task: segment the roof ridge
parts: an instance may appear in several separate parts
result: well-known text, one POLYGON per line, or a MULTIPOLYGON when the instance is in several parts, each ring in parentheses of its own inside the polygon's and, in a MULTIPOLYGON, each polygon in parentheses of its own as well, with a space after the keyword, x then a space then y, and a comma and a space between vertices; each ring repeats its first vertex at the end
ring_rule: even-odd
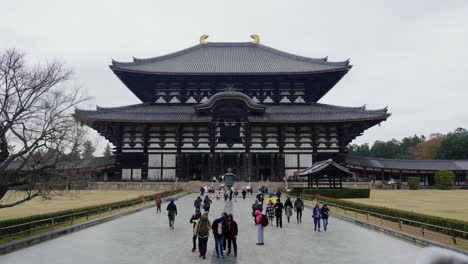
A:
POLYGON ((331 62, 328 61, 328 56, 327 56, 323 58, 314 58, 302 56, 287 52, 283 51, 261 44, 256 44, 258 47, 281 56, 285 56, 289 58, 303 61, 311 63, 326 64, 340 66, 344 66, 351 67, 349 64, 349 58, 345 61, 331 62))
POLYGON ((142 59, 137 58, 133 57, 133 62, 120 62, 113 60, 112 61, 112 66, 123 66, 134 65, 138 65, 160 61, 161 61, 179 56, 183 55, 193 50, 195 50, 201 48, 206 45, 198 44, 184 49, 169 53, 168 54, 159 56, 142 59))

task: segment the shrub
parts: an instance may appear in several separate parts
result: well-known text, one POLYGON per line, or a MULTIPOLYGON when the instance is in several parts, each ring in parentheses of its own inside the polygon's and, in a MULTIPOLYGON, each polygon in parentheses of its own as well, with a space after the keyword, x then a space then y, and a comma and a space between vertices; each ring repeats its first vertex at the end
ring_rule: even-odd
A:
MULTIPOLYGON (((395 217, 398 219, 392 218, 385 218, 385 219, 396 222, 400 219, 410 220, 433 225, 445 227, 451 229, 455 229, 463 231, 468 232, 468 222, 464 221, 445 218, 427 215, 423 214, 377 206, 367 205, 349 201, 321 197, 317 198, 311 195, 304 195, 303 198, 306 199, 316 199, 323 203, 325 202, 333 205, 333 204, 370 212, 382 214, 388 216, 395 217)), ((428 226, 425 228, 450 235, 454 235, 451 230, 440 230, 428 226)), ((408 222, 404 221, 406 224, 415 226, 420 227, 417 223, 408 222)))
POLYGON ((304 190, 308 189, 308 187, 293 187, 291 193, 295 195, 297 195, 301 194, 304 190))
POLYGON ((302 191, 304 194, 315 195, 333 198, 369 198, 370 196, 370 189, 306 189, 302 191))
POLYGON ((453 183, 455 179, 455 175, 452 171, 446 170, 439 170, 441 171, 437 171, 435 175, 435 184, 437 188, 437 189, 446 190, 451 190, 452 188, 453 183))
POLYGON ((396 183, 396 189, 399 190, 401 189, 402 185, 402 181, 401 180, 397 180, 396 183))
POLYGON ((419 190, 420 184, 420 178, 418 177, 408 177, 408 186, 410 190, 419 190))

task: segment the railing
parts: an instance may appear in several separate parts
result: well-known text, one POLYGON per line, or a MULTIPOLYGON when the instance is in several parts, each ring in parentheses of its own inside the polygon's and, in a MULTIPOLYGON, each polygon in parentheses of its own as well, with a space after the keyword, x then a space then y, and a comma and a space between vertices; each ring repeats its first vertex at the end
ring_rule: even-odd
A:
MULTIPOLYGON (((455 245, 462 243, 466 243, 468 246, 468 232, 461 230, 426 223, 407 219, 383 214, 378 213, 366 210, 363 210, 347 206, 336 204, 327 200, 323 200, 324 203, 335 208, 342 210, 345 215, 352 216, 354 212, 354 218, 360 219, 359 218, 358 214, 361 214, 367 222, 382 226, 388 221, 399 225, 397 227, 401 232, 405 229, 411 230, 413 234, 419 235, 422 237, 426 238, 430 236, 440 237, 446 241, 450 240, 455 245)), ((308 200, 315 199, 307 197, 308 200)), ((321 200, 319 197, 317 200, 321 200)))
MULTIPOLYGON (((105 205, 100 207, 75 213, 68 214, 24 223, 3 227, 0 228, 0 239, 13 236, 26 234, 30 236, 32 232, 49 228, 53 228, 56 226, 66 224, 73 224, 76 220, 80 219, 84 220, 85 217, 88 221, 90 216, 100 216, 104 214, 108 214, 110 215, 116 210, 118 211, 124 208, 134 207, 138 205, 154 201, 153 197, 149 198, 141 197, 141 198, 129 201, 123 202, 119 202, 112 204, 105 205)), ((168 193, 155 197, 160 197, 160 198, 177 193, 177 191, 168 193)))

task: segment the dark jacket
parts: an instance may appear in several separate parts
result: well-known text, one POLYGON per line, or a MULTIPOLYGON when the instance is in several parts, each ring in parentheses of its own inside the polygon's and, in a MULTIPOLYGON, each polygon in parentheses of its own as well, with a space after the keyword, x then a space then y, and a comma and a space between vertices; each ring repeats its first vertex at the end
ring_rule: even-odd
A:
POLYGON ((233 220, 231 221, 227 221, 227 238, 231 240, 234 240, 238 234, 238 227, 237 223, 233 220))
POLYGON ((203 202, 204 205, 202 206, 205 208, 210 208, 212 202, 211 199, 207 198, 205 198, 203 202))
POLYGON ((304 204, 302 200, 303 199, 296 199, 294 203, 295 210, 296 209, 298 209, 303 210, 304 208, 304 204))
POLYGON ((277 202, 274 207, 275 215, 276 216, 281 216, 282 214, 282 212, 284 207, 282 203, 281 202, 277 202))
POLYGON ((321 218, 321 209, 319 207, 315 207, 314 206, 313 211, 312 217, 315 218, 321 218))
POLYGON ((321 211, 322 215, 322 219, 328 219, 330 210, 329 209, 327 206, 322 206, 321 211))
POLYGON ((168 205, 167 207, 168 215, 177 215, 177 208, 175 204, 174 204, 172 200, 168 205))
POLYGON ((223 236, 224 238, 228 233, 226 222, 227 222, 225 218, 223 217, 221 217, 213 221, 212 226, 211 226, 214 236, 219 237, 223 236), (222 229, 221 233, 219 233, 218 226, 220 224, 222 225, 222 229))
POLYGON ((284 206, 285 208, 289 206, 290 207, 291 207, 292 209, 293 205, 290 199, 287 199, 285 203, 284 202, 284 206))
POLYGON ((203 238, 208 237, 209 233, 210 225, 210 223, 208 219, 203 219, 203 218, 199 220, 197 224, 195 233, 198 237, 202 237, 203 238))
POLYGON ((194 207, 196 208, 200 208, 201 206, 201 204, 203 200, 199 197, 197 197, 197 198, 194 202, 194 207))

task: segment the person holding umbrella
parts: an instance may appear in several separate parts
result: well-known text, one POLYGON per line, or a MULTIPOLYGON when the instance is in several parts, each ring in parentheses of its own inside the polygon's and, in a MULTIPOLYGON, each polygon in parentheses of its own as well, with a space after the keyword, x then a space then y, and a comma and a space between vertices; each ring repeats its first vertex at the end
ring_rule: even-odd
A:
POLYGON ((169 222, 170 229, 174 229, 175 216, 177 215, 177 208, 174 202, 174 199, 171 199, 170 202, 167 207, 169 222))

